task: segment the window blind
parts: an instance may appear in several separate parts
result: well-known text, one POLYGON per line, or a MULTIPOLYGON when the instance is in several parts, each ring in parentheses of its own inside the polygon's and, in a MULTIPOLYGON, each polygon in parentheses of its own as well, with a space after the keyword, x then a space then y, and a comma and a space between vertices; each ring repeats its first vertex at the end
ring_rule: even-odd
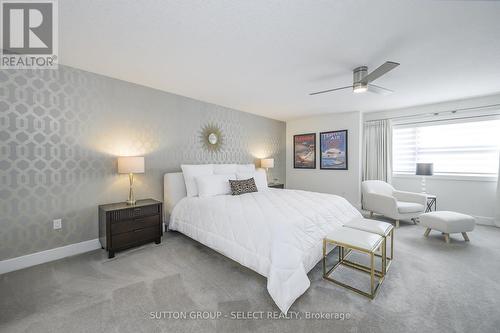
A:
POLYGON ((499 166, 500 136, 500 119, 493 120, 481 120, 439 123, 441 122, 412 124, 393 127, 393 173, 415 174, 416 162, 434 163, 434 174, 497 175, 499 166))

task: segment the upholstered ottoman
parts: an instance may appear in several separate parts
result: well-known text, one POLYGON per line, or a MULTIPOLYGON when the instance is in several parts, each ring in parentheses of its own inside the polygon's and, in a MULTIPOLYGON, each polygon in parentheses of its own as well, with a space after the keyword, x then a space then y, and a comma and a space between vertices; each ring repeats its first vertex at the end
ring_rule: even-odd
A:
POLYGON ((446 243, 449 243, 449 235, 453 233, 462 233, 464 240, 469 241, 467 233, 474 230, 476 222, 474 217, 464 214, 448 211, 434 211, 436 212, 431 212, 420 215, 419 220, 422 226, 427 227, 427 228, 424 234, 427 238, 431 230, 436 230, 442 232, 444 235, 446 243))

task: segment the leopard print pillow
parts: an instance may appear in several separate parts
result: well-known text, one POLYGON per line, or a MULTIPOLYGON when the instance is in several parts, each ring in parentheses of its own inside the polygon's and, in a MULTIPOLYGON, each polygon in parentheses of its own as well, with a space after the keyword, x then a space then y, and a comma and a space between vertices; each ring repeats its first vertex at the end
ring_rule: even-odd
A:
POLYGON ((239 195, 247 193, 256 192, 258 191, 255 182, 254 178, 248 178, 250 179, 242 180, 229 180, 231 189, 232 195, 239 195))

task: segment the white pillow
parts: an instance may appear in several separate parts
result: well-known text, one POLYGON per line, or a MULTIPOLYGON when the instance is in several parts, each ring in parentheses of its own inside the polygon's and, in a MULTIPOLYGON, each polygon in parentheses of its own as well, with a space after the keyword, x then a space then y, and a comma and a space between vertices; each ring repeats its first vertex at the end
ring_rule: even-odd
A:
POLYGON ((237 164, 237 168, 236 172, 241 173, 251 173, 255 172, 255 165, 253 164, 239 164, 238 166, 237 164))
POLYGON ((240 172, 236 174, 237 179, 239 180, 243 180, 248 179, 253 177, 258 190, 259 191, 264 191, 269 190, 266 173, 264 169, 259 169, 254 172, 240 172))
POLYGON ((200 197, 205 197, 230 194, 231 190, 230 186, 229 179, 233 180, 237 178, 235 174, 226 174, 224 175, 216 175, 200 176, 195 178, 200 197))
POLYGON ((202 165, 181 165, 182 170, 185 182, 187 195, 189 197, 198 196, 198 190, 195 178, 200 176, 213 175, 213 164, 204 164, 202 165))
POLYGON ((237 165, 235 164, 215 164, 213 165, 214 169, 214 174, 218 175, 225 174, 229 174, 234 175, 237 171, 237 165))

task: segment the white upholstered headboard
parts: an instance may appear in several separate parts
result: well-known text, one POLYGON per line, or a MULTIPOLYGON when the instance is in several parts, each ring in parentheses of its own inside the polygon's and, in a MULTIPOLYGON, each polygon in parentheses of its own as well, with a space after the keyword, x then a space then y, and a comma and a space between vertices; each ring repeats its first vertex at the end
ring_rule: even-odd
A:
POLYGON ((186 188, 182 171, 174 173, 166 173, 164 176, 164 209, 166 214, 170 215, 175 205, 183 198, 187 196, 186 188))

